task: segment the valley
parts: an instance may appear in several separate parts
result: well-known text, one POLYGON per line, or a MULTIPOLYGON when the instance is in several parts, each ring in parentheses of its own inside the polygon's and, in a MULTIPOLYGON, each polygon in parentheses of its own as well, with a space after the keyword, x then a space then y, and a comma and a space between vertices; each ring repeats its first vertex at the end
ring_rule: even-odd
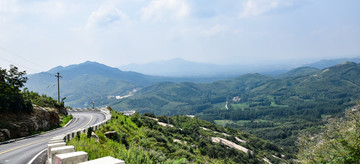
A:
POLYGON ((49 136, 57 145, 50 145, 34 163, 44 164, 47 155, 47 164, 58 163, 177 164, 293 164, 302 163, 306 164, 331 163, 360 164, 360 0, 343 1, 339 0, 235 0, 230 1, 182 0, 113 0, 91 1, 51 0, 0 0, 0 150, 0 164, 25 163, 41 149, 45 149, 49 136), (92 111, 105 114, 105 118, 92 115, 92 111), (60 128, 69 124, 73 129, 91 127, 74 131, 70 128, 60 128), (63 133, 73 131, 65 135, 55 133, 63 133))
MULTIPOLYGON (((273 76, 258 74, 247 74, 228 79, 205 83, 183 82, 179 79, 151 76, 134 73, 129 73, 135 77, 129 79, 127 73, 96 63, 88 63, 61 68, 72 70, 64 73, 64 77, 74 77, 74 79, 64 81, 64 95, 69 95, 70 105, 94 101, 97 106, 106 105, 118 111, 135 110, 141 114, 148 113, 171 116, 193 115, 197 118, 209 121, 217 125, 229 128, 234 128, 254 135, 265 140, 273 142, 292 154, 296 154, 298 150, 296 143, 299 134, 306 132, 316 133, 320 131, 329 118, 341 116, 345 110, 354 106, 359 98, 360 88, 360 64, 348 62, 320 70, 312 67, 300 67, 279 75, 273 76), (91 76, 86 73, 89 69, 100 73, 91 76), (75 67, 78 72, 83 72, 76 76, 71 74, 75 71, 70 68, 75 67), (79 77, 87 77, 82 80, 83 84, 78 84, 79 77), (78 88, 70 89, 65 86, 73 87, 78 85, 82 85, 78 88), (124 73, 121 78, 112 74, 124 73), (89 68, 82 70, 84 65, 89 68), (75 95, 80 98, 71 97, 75 95), (92 80, 85 80, 87 78, 92 80)), ((37 75, 31 75, 29 81, 36 80, 37 75)), ((221 139, 214 139, 214 141, 221 141, 221 139)))
POLYGON ((271 77, 259 74, 248 74, 232 79, 203 84, 193 83, 172 83, 168 82, 156 84, 142 89, 134 96, 109 104, 110 106, 119 111, 127 109, 132 109, 142 113, 150 112, 151 113, 167 115, 183 115, 190 114, 223 126, 236 128, 246 131, 264 139, 270 140, 285 147, 290 151, 296 152, 295 143, 298 133, 304 130, 317 131, 326 122, 326 118, 341 114, 347 109, 354 106, 359 97, 360 89, 358 86, 360 83, 359 79, 360 65, 353 63, 346 63, 321 70, 311 69, 306 67, 297 69, 289 72, 279 77, 271 77), (228 109, 225 108, 227 102, 228 109))

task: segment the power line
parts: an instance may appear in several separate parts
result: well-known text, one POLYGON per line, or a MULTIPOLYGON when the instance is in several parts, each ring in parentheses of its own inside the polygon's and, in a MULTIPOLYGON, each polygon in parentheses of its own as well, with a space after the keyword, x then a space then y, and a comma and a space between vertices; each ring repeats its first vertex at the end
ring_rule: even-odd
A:
MULTIPOLYGON (((48 75, 52 76, 54 75, 46 72, 45 72, 37 70, 34 69, 18 63, 2 57, 0 57, 2 59, 6 61, 11 63, 11 64, 23 67, 34 72, 38 72, 48 75)), ((44 67, 21 56, 5 48, 0 46, 0 49, 4 51, 20 58, 34 65, 38 65, 37 66, 42 68, 45 69, 44 67)))
POLYGON ((1 46, 0 45, 0 49, 4 50, 2 51, 8 52, 8 53, 13 55, 26 61, 34 65, 38 65, 37 66, 42 68, 45 69, 44 67, 36 63, 31 61, 32 60, 25 59, 27 58, 20 56, 22 55, 19 55, 16 53, 5 48, 1 46))
POLYGON ((14 65, 20 66, 35 72, 39 72, 38 71, 23 65, 17 63, 10 60, 6 59, 2 57, 0 57, 1 59, 6 61, 14 65))
POLYGON ((4 60, 10 63, 11 64, 15 65, 16 66, 20 66, 25 68, 34 72, 38 72, 48 75, 52 76, 54 75, 46 72, 42 72, 38 70, 35 70, 31 68, 26 66, 10 60, 6 59, 2 57, 0 57, 0 59, 4 60))

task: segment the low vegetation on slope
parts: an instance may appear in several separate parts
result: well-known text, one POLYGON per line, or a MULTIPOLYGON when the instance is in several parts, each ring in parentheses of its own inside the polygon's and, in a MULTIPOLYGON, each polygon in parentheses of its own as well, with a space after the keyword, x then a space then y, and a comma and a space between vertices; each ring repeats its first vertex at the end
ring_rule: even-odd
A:
POLYGON ((175 116, 171 117, 161 116, 156 116, 148 113, 143 115, 137 113, 130 117, 125 116, 120 113, 112 111, 112 120, 101 128, 95 132, 98 138, 93 135, 87 134, 83 134, 70 141, 68 144, 74 145, 77 151, 85 151, 89 153, 89 159, 93 159, 106 156, 111 156, 121 159, 130 164, 135 163, 264 163, 267 159, 273 163, 285 162, 292 158, 288 153, 284 151, 279 147, 267 141, 265 141, 247 133, 244 133, 234 129, 221 127, 200 119, 186 116, 175 116))
POLYGON ((334 118, 330 119, 324 130, 320 133, 312 135, 308 133, 303 133, 297 142, 300 149, 298 155, 299 160, 303 163, 347 163, 351 164, 360 163, 360 110, 358 109, 347 110, 344 118, 334 118))

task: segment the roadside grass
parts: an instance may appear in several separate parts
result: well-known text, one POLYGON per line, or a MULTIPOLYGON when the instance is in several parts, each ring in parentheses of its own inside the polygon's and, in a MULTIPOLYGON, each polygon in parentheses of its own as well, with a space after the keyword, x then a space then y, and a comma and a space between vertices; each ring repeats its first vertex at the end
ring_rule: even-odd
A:
POLYGON ((73 119, 73 116, 71 115, 69 115, 65 117, 63 115, 62 118, 62 122, 60 124, 61 128, 62 127, 68 123, 69 121, 73 119))

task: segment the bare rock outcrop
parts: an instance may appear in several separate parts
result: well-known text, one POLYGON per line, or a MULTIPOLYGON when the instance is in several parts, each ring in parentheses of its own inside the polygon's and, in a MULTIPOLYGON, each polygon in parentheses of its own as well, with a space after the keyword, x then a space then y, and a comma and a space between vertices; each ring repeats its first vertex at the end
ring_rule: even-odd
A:
POLYGON ((0 142, 10 139, 28 136, 40 131, 45 131, 50 130, 54 128, 59 127, 60 121, 59 115, 57 110, 53 109, 46 109, 39 107, 34 107, 34 112, 30 113, 22 112, 11 113, 13 112, 2 113, 0 116, 0 142))
POLYGON ((105 132, 104 134, 106 137, 106 138, 114 140, 118 139, 117 138, 117 132, 115 131, 107 131, 109 132, 105 132))
POLYGON ((10 131, 7 129, 0 129, 0 141, 4 141, 10 139, 10 131))
POLYGON ((99 137, 95 134, 97 133, 92 132, 91 135, 92 139, 93 137, 99 144, 99 137))
POLYGON ((57 112, 60 114, 67 116, 68 114, 68 112, 66 108, 62 107, 62 108, 57 109, 57 112))

